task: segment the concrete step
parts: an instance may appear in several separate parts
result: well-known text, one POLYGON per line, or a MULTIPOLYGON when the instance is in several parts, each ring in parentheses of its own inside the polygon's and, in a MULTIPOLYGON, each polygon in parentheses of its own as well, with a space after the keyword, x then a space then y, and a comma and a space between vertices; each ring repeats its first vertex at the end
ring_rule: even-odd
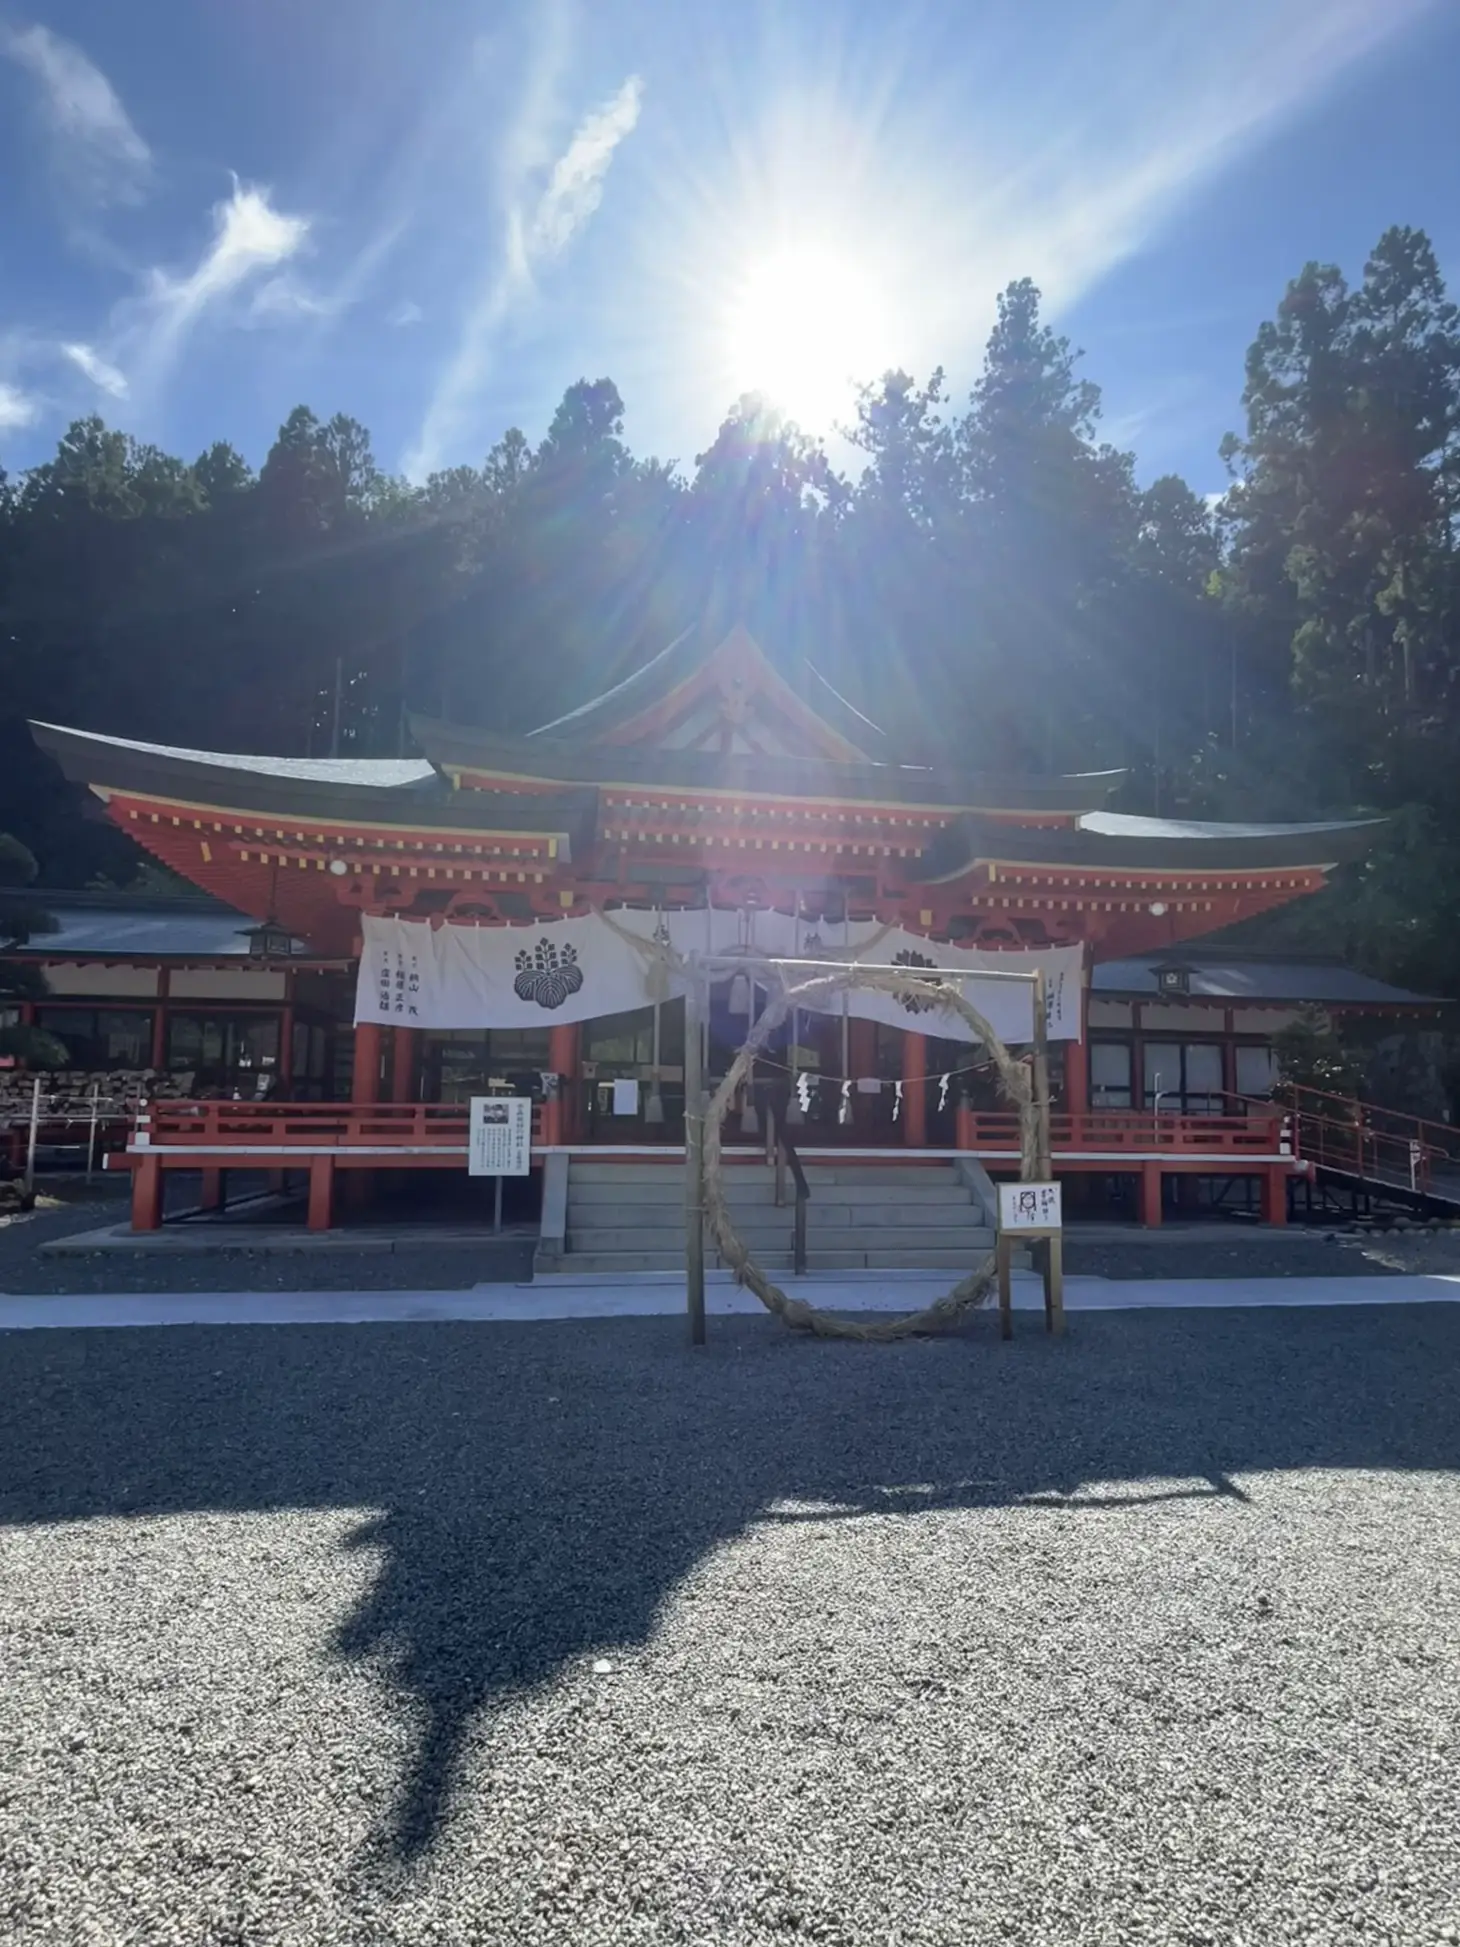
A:
MULTIPOLYGON (((871 1163, 860 1165, 802 1162, 809 1184, 916 1187, 958 1182, 953 1166, 944 1160, 925 1164, 871 1163)), ((669 1157, 663 1162, 634 1160, 620 1163, 589 1161, 574 1156, 570 1168, 570 1185, 575 1188, 590 1184, 617 1186, 662 1183, 683 1177, 683 1158, 669 1157)), ((774 1171, 761 1160, 743 1164, 727 1158, 727 1175, 734 1181, 771 1184, 774 1171)))
MULTIPOLYGON (((879 1205, 909 1205, 972 1204, 972 1192, 955 1180, 890 1185, 824 1182, 808 1177, 811 1206, 824 1205, 842 1207, 875 1199, 879 1205)), ((684 1196, 683 1172, 666 1182, 582 1182, 570 1174, 568 1201, 570 1209, 595 1207, 638 1208, 682 1206, 684 1196)), ((725 1186, 731 1206, 771 1205, 772 1183, 741 1183, 732 1175, 725 1186)), ((793 1186, 788 1176, 786 1188, 787 1208, 793 1199, 793 1186)))
MULTIPOLYGON (((911 1249, 889 1254, 851 1250, 826 1250, 808 1253, 808 1270, 821 1271, 938 1269, 950 1272, 950 1283, 978 1265, 986 1254, 984 1250, 911 1249)), ((566 1255, 557 1268, 558 1275, 604 1274, 629 1275, 648 1271, 683 1272, 684 1252, 615 1250, 611 1251, 573 1251, 566 1255)), ((792 1272, 793 1263, 790 1250, 753 1252, 759 1268, 774 1275, 792 1272)), ((719 1268, 718 1255, 711 1249, 706 1254, 707 1268, 719 1268)))
MULTIPOLYGON (((854 1231, 833 1229, 819 1235, 808 1234, 808 1251, 813 1257, 825 1252, 873 1256, 880 1262, 904 1262, 908 1252, 934 1250, 966 1255, 992 1248, 993 1232, 984 1226, 922 1226, 901 1229, 889 1227, 854 1231)), ((569 1230, 567 1241, 568 1255, 646 1251, 662 1251, 678 1258, 683 1256, 682 1240, 671 1241, 667 1231, 607 1227, 569 1230)), ((772 1226, 736 1225, 741 1239, 751 1251, 791 1249, 791 1227, 785 1223, 772 1226)))
MULTIPOLYGON (((982 1206, 949 1198, 932 1201, 857 1202, 811 1200, 806 1207, 808 1229, 890 1226, 983 1224, 982 1206)), ((659 1228, 682 1221, 683 1202, 583 1201, 569 1198, 568 1227, 598 1226, 659 1228)), ((794 1203, 776 1206, 767 1199, 753 1201, 732 1195, 727 1202, 736 1222, 794 1221, 794 1203)))

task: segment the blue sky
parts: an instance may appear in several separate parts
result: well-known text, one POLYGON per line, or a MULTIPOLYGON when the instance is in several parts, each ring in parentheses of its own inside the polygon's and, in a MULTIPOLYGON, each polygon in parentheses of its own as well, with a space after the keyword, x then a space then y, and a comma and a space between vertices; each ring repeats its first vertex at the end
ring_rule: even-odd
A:
POLYGON ((0 462, 13 472, 46 456, 69 418, 89 410, 187 457, 222 437, 257 463, 292 405, 351 412, 371 426, 380 463, 412 474, 479 458, 510 423, 537 437, 567 383, 608 374, 620 384, 634 448, 691 463, 739 389, 762 385, 820 430, 843 415, 853 377, 943 363, 959 395, 974 377, 998 288, 1031 274, 1105 391, 1108 433, 1137 450, 1143 477, 1177 468, 1202 492, 1222 485, 1217 441, 1238 422, 1243 352, 1289 278, 1312 256, 1359 271, 1367 248, 1390 222, 1427 227, 1453 283, 1460 284, 1460 7, 1450 0, 849 0, 258 0, 228 7, 189 0, 62 0, 29 9, 0 3, 0 462))

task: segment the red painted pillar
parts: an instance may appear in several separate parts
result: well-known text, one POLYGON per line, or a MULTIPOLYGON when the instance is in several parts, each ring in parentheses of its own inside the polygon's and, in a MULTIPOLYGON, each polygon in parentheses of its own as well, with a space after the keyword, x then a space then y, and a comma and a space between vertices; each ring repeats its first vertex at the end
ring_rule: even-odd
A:
POLYGON ((134 1170, 132 1190, 132 1230, 137 1231, 153 1231, 159 1229, 162 1221, 163 1183, 160 1159, 155 1156, 144 1156, 134 1170))
POLYGON ((1079 1041, 1068 1041, 1063 1044, 1064 1070, 1064 1109, 1067 1114, 1083 1116, 1089 1109, 1089 1046, 1087 1038, 1079 1041))
POLYGON ((310 1161, 307 1219, 307 1228, 312 1231, 326 1230, 332 1227, 333 1213, 334 1163, 332 1155, 313 1156, 310 1161))
POLYGON ((409 1103, 414 1101, 416 1096, 415 1072, 416 1068, 416 1031, 408 1027, 396 1026, 393 1031, 391 1074, 391 1100, 396 1103, 409 1103))
POLYGON ((1287 1187, 1287 1168, 1276 1164, 1265 1171, 1262 1186, 1261 1216, 1263 1223, 1276 1226, 1286 1225, 1288 1218, 1287 1187))
POLYGON ((373 1104, 379 1101, 382 1048, 382 1029, 377 1023, 363 1022, 355 1025, 355 1047, 352 1100, 356 1104, 373 1104))
POLYGON ((581 1033, 579 1024, 558 1024, 551 1027, 549 1033, 549 1072, 559 1076, 557 1099, 546 1102, 543 1123, 545 1142, 550 1145, 578 1140, 581 1056, 581 1033))
POLYGON ((928 1070, 927 1041, 925 1035, 909 1031, 903 1034, 903 1058, 902 1075, 903 1087, 902 1120, 904 1145, 921 1149, 927 1145, 926 1113, 927 1099, 926 1081, 928 1070))
POLYGON ((966 1098, 960 1097, 956 1104, 955 1115, 955 1146, 960 1150, 970 1151, 976 1146, 976 1132, 973 1112, 967 1102, 966 1098))
POLYGON ((1140 1166, 1139 1221, 1144 1227, 1159 1227, 1162 1221, 1162 1173, 1160 1163, 1147 1161, 1140 1166))

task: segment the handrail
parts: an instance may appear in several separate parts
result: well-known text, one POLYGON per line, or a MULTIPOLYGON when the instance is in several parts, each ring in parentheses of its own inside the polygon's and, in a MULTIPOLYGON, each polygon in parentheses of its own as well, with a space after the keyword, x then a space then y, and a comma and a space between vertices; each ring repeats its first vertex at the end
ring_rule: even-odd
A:
POLYGON ((1314 1098, 1344 1111, 1344 1115, 1330 1117, 1337 1122, 1358 1120, 1366 1126, 1373 1127, 1377 1118, 1391 1126, 1383 1132, 1394 1136, 1407 1129, 1437 1154, 1452 1160, 1460 1160, 1460 1128, 1396 1109, 1300 1083, 1285 1083, 1278 1085, 1296 1112, 1308 1114, 1323 1114, 1306 1106, 1304 1098, 1314 1098))
POLYGON ((766 1114, 768 1147, 773 1151, 775 1166, 773 1193, 775 1205, 783 1206, 784 1194, 783 1168, 790 1168, 795 1190, 793 1217, 793 1269, 799 1276, 807 1270, 807 1222, 806 1207, 812 1193, 795 1144, 788 1132, 786 1112, 789 1105, 789 1091, 785 1091, 781 1101, 767 1101, 766 1114))
POLYGON ((1351 1098, 1293 1083, 1286 1090, 1286 1111, 1291 1121, 1294 1148, 1312 1167, 1325 1168, 1390 1189, 1407 1189, 1414 1194, 1428 1194, 1433 1187, 1435 1162, 1454 1164, 1458 1159, 1454 1148, 1426 1141, 1422 1132, 1443 1127, 1401 1111, 1392 1111, 1351 1098), (1316 1109, 1306 1097, 1325 1105, 1316 1109))
POLYGON ((793 1215, 793 1269, 798 1276, 807 1271, 807 1217, 806 1208, 811 1193, 795 1144, 787 1132, 782 1118, 777 1119, 777 1139, 778 1153, 784 1157, 791 1171, 796 1191, 793 1215))

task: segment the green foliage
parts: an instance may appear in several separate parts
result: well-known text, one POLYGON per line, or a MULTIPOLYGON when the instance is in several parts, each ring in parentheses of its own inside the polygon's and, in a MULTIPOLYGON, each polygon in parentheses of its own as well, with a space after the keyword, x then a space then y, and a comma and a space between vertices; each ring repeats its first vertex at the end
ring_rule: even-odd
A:
MULTIPOLYGON (((55 1037, 18 1022, 9 1025, 0 1020, 0 1056, 22 1060, 34 1067, 51 1068, 65 1066, 67 1051, 55 1037)), ((35 934, 53 930, 55 923, 44 910, 28 901, 14 902, 0 900, 0 955, 27 944, 35 934)), ((41 968, 26 962, 0 957, 0 1013, 13 1011, 17 1003, 43 999, 49 989, 41 968)), ((36 862, 26 847, 10 835, 0 831, 0 888, 26 887, 36 878, 36 862)))
POLYGON ((1299 1019, 1273 1036, 1272 1045, 1277 1061, 1280 1084, 1307 1087, 1342 1096, 1359 1097, 1363 1087, 1366 1064, 1360 1052, 1349 1046, 1335 1030, 1329 1018, 1319 1010, 1304 1009, 1299 1019))

